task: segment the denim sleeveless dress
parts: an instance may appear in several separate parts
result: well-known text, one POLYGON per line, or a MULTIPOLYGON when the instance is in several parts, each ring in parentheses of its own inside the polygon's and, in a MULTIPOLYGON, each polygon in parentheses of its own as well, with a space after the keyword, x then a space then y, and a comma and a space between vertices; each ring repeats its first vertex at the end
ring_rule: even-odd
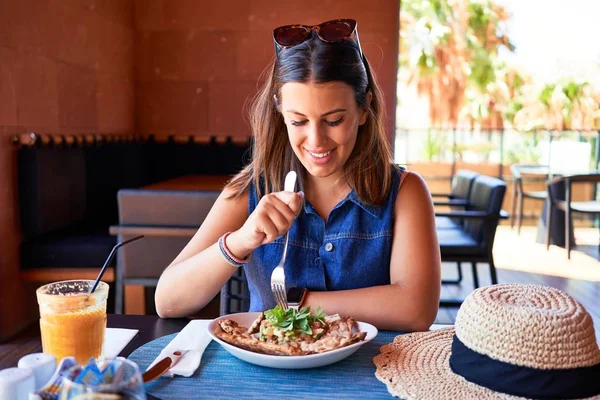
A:
MULTIPOLYGON (((394 207, 398 190, 406 172, 402 170, 393 174, 393 184, 386 202, 379 207, 366 204, 361 201, 353 190, 330 212, 327 223, 320 217, 308 201, 295 221, 289 233, 289 244, 285 267, 286 287, 305 287, 311 291, 330 291, 360 288, 390 284, 390 263, 394 218, 394 207)), ((262 311, 272 308, 276 305, 270 286, 270 275, 282 257, 285 235, 268 244, 263 245, 253 251, 250 260, 244 267, 250 294, 250 304, 249 311, 262 311)), ((253 212, 258 203, 256 189, 253 183, 249 188, 248 205, 249 214, 253 212)))

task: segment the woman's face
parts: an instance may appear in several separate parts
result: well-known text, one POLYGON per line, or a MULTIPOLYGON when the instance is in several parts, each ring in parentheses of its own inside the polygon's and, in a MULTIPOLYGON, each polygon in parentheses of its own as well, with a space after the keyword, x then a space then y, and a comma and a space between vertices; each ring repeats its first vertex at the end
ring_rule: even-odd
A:
POLYGON ((285 121, 291 146, 297 157, 306 169, 312 176, 322 178, 330 177, 339 178, 343 173, 343 167, 353 150, 356 140, 359 126, 366 122, 367 114, 365 110, 358 107, 351 86, 341 82, 334 82, 322 84, 290 82, 283 85, 281 89, 281 111, 285 121))

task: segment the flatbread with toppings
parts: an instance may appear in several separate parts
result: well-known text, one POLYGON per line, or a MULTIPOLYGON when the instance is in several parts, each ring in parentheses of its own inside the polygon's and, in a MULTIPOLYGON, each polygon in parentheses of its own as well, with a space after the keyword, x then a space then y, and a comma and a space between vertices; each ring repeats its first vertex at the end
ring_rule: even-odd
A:
POLYGON ((250 327, 241 326, 235 321, 228 319, 218 321, 215 335, 226 342, 238 347, 255 352, 272 355, 291 356, 314 354, 321 353, 347 346, 365 339, 366 332, 360 332, 354 319, 337 315, 327 316, 319 306, 314 314, 310 312, 310 307, 304 307, 299 310, 291 309, 285 310, 278 306, 260 314, 250 327))

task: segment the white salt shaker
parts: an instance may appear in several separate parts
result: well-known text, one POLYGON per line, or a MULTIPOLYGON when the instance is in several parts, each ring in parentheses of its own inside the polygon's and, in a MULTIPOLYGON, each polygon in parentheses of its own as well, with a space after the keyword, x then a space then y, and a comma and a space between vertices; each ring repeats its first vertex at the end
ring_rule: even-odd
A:
POLYGON ((56 370, 56 359, 53 355, 45 353, 32 353, 21 358, 18 362, 18 368, 31 368, 33 371, 35 382, 35 392, 39 391, 42 387, 46 385, 56 370))
POLYGON ((0 400, 29 400, 29 395, 35 391, 35 380, 32 368, 7 368, 9 369, 0 370, 0 400))

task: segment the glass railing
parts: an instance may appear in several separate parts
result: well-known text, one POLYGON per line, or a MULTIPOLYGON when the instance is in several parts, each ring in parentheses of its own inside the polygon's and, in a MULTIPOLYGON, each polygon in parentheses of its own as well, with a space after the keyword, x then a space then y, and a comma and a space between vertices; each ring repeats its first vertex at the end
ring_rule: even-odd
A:
POLYGON ((598 169, 600 153, 599 146, 600 131, 564 130, 566 131, 549 130, 521 131, 514 129, 498 129, 490 130, 457 128, 453 129, 419 129, 397 128, 395 139, 395 162, 404 165, 430 163, 450 164, 454 173, 456 167, 465 164, 497 165, 497 176, 503 177, 503 167, 518 163, 553 165, 563 168, 568 167, 574 170, 598 169))

